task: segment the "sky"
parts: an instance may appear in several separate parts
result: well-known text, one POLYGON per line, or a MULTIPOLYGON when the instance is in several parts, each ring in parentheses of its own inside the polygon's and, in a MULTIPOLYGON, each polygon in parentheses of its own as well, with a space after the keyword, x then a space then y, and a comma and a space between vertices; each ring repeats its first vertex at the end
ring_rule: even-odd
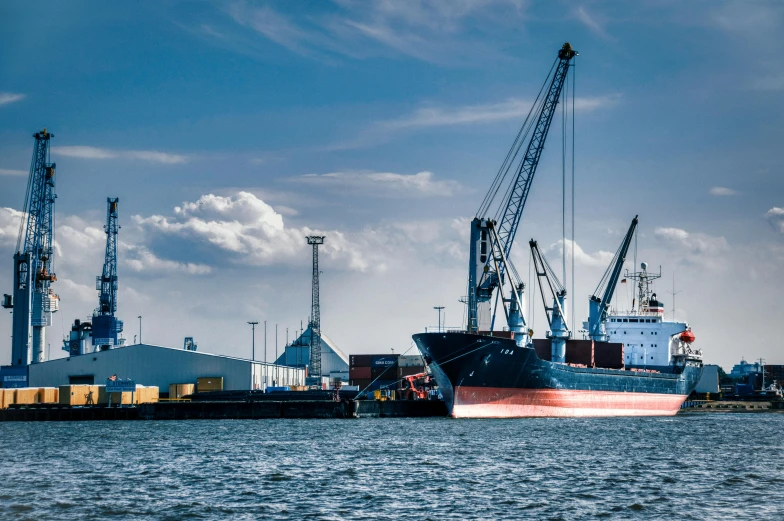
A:
MULTIPOLYGON (((144 342, 178 347, 192 335, 202 351, 244 357, 252 353, 249 321, 258 320, 256 358, 264 359, 263 321, 267 322, 267 359, 284 346, 310 314, 311 252, 304 237, 314 233, 327 236, 320 256, 322 330, 347 353, 414 353, 410 336, 438 323, 435 306, 444 306, 446 326, 462 326, 467 269, 468 228, 562 44, 568 40, 579 53, 574 70, 574 162, 575 230, 567 230, 567 253, 574 251, 574 281, 568 268, 569 309, 579 323, 586 318, 588 301, 635 214, 640 214, 636 257, 663 273, 655 288, 668 313, 690 324, 707 361, 729 368, 743 357, 784 364, 779 324, 782 315, 780 270, 784 264, 784 185, 780 143, 784 134, 784 58, 773 47, 784 27, 784 5, 778 2, 535 2, 522 0, 199 2, 170 0, 127 3, 6 1, 0 4, 0 267, 0 290, 11 293, 12 268, 35 132, 47 128, 53 135, 50 158, 57 164, 55 289, 62 301, 47 334, 51 358, 63 357, 62 338, 75 318, 88 319, 98 302, 94 282, 103 265, 106 197, 120 197, 118 316, 131 343, 142 321, 144 342)), ((554 122, 523 215, 512 258, 521 273, 528 273, 527 238, 536 238, 553 265, 562 266, 562 126, 559 113, 554 122)), ((11 314, 2 310, 0 364, 10 361, 11 314)), ((547 329, 539 299, 534 294, 532 324, 537 338, 547 329)), ((618 306, 630 305, 630 286, 618 289, 618 306)))

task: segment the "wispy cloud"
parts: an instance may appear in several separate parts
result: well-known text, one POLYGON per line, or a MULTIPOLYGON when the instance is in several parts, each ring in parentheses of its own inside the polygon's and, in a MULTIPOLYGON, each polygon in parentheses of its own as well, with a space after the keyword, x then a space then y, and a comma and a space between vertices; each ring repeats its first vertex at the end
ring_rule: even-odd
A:
POLYGON ((26 97, 26 95, 17 93, 0 92, 0 106, 20 101, 26 97))
POLYGON ((188 158, 184 155, 154 151, 132 150, 119 150, 102 148, 87 146, 61 146, 52 148, 52 153, 70 157, 75 157, 87 159, 114 159, 118 158, 133 159, 166 164, 178 164, 187 162, 188 158))
MULTIPOLYGON (((318 60, 337 55, 357 59, 384 56, 402 55, 434 63, 452 62, 461 64, 503 57, 500 26, 518 29, 524 20, 526 0, 414 0, 402 2, 370 2, 351 0, 337 0, 330 9, 294 20, 267 5, 258 5, 242 1, 226 4, 224 10, 234 22, 299 55, 318 60)), ((246 38, 235 31, 221 31, 213 37, 217 45, 226 45, 224 35, 233 32, 232 37, 240 40, 246 38)), ((197 29, 204 36, 210 36, 216 30, 208 23, 197 29)))
POLYGON ((557 252, 559 257, 563 253, 564 243, 566 248, 566 254, 567 258, 571 258, 572 254, 572 250, 574 250, 574 260, 576 265, 592 267, 605 267, 611 262, 614 257, 614 252, 600 250, 592 254, 585 252, 579 244, 569 239, 563 240, 563 239, 549 246, 548 251, 557 252))
POLYGON ((604 24, 599 22, 596 16, 590 15, 584 6, 580 6, 573 11, 574 17, 592 32, 603 39, 612 39, 606 31, 604 24))
POLYGON ((676 248, 684 263, 714 270, 720 270, 726 268, 726 252, 730 249, 727 240, 723 237, 718 237, 700 233, 689 232, 683 229, 672 227, 659 227, 654 230, 654 236, 670 246, 676 248))
MULTIPOLYGON (((530 111, 532 101, 512 98, 499 102, 456 106, 425 106, 398 118, 379 121, 364 130, 355 137, 326 146, 323 150, 330 151, 363 148, 386 142, 399 132, 427 128, 497 123, 516 119, 521 120, 530 111)), ((602 96, 580 97, 575 99, 575 111, 588 112, 614 107, 619 104, 622 98, 620 92, 602 96)))
POLYGON ((454 195, 462 186, 457 182, 452 180, 437 180, 432 172, 423 171, 415 174, 403 174, 384 172, 336 172, 324 174, 311 174, 299 177, 297 181, 338 189, 342 192, 348 191, 364 195, 384 197, 419 196, 437 196, 442 197, 454 195))
POLYGON ((766 217, 772 226, 779 232, 784 233, 784 208, 777 207, 773 207, 766 213, 766 217))
POLYGON ((0 168, 0 176, 25 176, 29 173, 28 172, 23 170, 9 169, 4 169, 0 168))
POLYGON ((738 195, 739 193, 738 191, 730 188, 717 186, 709 189, 709 194, 715 196, 729 196, 738 195))

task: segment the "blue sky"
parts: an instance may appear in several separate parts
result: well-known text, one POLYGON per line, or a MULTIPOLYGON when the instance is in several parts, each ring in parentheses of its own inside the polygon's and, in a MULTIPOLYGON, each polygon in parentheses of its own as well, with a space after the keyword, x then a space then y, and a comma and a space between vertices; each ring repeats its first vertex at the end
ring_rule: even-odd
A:
MULTIPOLYGON (((688 319, 708 360, 728 365, 743 356, 784 363, 774 325, 781 315, 779 271, 784 260, 784 181, 781 175, 783 60, 771 45, 780 39, 784 10, 777 2, 596 2, 456 1, 454 2, 139 2, 131 4, 3 2, 0 10, 0 257, 8 259, 0 284, 11 290, 11 267, 34 131, 47 127, 53 134, 52 157, 58 166, 57 291, 63 300, 50 334, 52 356, 60 356, 60 338, 75 317, 87 318, 95 304, 94 276, 101 270, 105 197, 120 196, 121 231, 119 312, 130 339, 137 331, 135 316, 143 314, 145 341, 175 346, 193 334, 204 350, 241 356, 249 353, 250 333, 244 322, 255 319, 293 329, 309 315, 309 257, 303 235, 315 230, 327 234, 323 258, 323 317, 325 330, 346 352, 406 352, 411 334, 435 322, 434 304, 447 306, 447 323, 460 324, 465 273, 467 220, 473 216, 560 46, 569 40, 580 53, 576 69, 576 317, 583 320, 589 296, 633 215, 640 213, 639 257, 663 269, 666 281, 658 288, 669 310, 672 274, 676 275, 678 317, 688 319)), ((560 125, 554 124, 520 228, 519 265, 528 266, 523 239, 533 235, 556 258, 560 247, 560 125)), ((0 322, 1 337, 10 338, 10 314, 0 322)), ((0 359, 8 358, 9 346, 1 344, 0 359)))

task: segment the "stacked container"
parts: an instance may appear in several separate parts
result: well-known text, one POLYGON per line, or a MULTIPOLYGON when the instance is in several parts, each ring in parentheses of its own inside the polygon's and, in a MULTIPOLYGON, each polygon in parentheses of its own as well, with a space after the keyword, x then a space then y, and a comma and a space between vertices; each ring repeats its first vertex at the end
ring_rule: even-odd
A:
POLYGON ((169 384, 169 399, 180 399, 186 396, 191 395, 195 393, 195 385, 191 383, 185 383, 181 384, 169 384))
POLYGON ((620 369, 624 368, 624 343, 596 342, 594 344, 594 358, 595 366, 602 368, 620 369))
POLYGON ((223 377, 215 376, 213 377, 201 377, 197 379, 197 392, 222 391, 223 389, 223 377))

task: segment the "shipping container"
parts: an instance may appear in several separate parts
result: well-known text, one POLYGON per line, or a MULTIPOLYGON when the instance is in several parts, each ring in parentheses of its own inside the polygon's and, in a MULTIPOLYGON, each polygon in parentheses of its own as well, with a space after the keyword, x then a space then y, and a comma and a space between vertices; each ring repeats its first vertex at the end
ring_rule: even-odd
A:
POLYGON ((420 367, 425 365, 423 357, 420 355, 401 355, 398 360, 398 367, 420 367))
POLYGON ((350 380, 349 384, 358 386, 360 389, 360 391, 363 390, 369 386, 372 381, 371 379, 353 379, 355 380, 350 380))
POLYGON ((15 404, 15 397, 16 389, 12 388, 0 388, 0 409, 6 409, 10 405, 15 404))
POLYGON ((542 360, 551 361, 551 339, 533 339, 534 348, 538 357, 542 360))
POLYGON ((624 366, 624 343, 596 342, 594 344, 594 360, 595 366, 601 368, 622 369, 624 366))
POLYGON ((91 400, 93 404, 97 403, 99 391, 98 386, 92 385, 64 385, 59 387, 59 403, 64 405, 79 406, 88 404, 88 400, 91 400))
POLYGON ((16 393, 15 404, 34 404, 38 403, 39 397, 39 388, 16 388, 16 393))
POLYGON ((169 399, 179 399, 191 395, 195 393, 195 384, 191 383, 182 383, 178 384, 169 384, 169 399))
POLYGON ((408 376, 423 373, 425 372, 425 366, 407 366, 405 367, 398 367, 398 378, 400 379, 406 376, 408 376))
POLYGON ((583 365, 590 367, 594 366, 594 344, 592 340, 567 340, 566 345, 566 351, 565 362, 567 363, 583 365))
POLYGON ((371 367, 360 367, 354 366, 356 367, 350 367, 349 372, 349 380, 358 379, 363 379, 371 377, 371 367))
POLYGON ((197 379, 197 392, 222 391, 223 389, 223 377, 214 376, 216 377, 201 377, 197 379))
POLYGON ((371 365, 372 359, 374 355, 349 355, 349 367, 370 367, 371 365))
POLYGON ((397 380, 383 380, 379 379, 371 383, 368 389, 370 391, 374 391, 378 389, 386 389, 393 390, 397 389, 398 385, 397 380))
POLYGON ((98 395, 96 403, 100 405, 108 405, 111 400, 111 405, 131 405, 133 402, 131 392, 117 392, 107 393, 105 385, 98 385, 98 395))
POLYGON ((398 355, 376 355, 372 357, 370 366, 374 369, 380 367, 389 367, 396 366, 398 361, 398 355))
POLYGON ((389 366, 385 367, 381 366, 382 367, 375 367, 371 368, 371 379, 380 379, 393 380, 397 378, 397 366, 389 366))
POLYGON ((58 388, 50 387, 45 387, 43 388, 39 388, 39 394, 38 403, 58 403, 58 396, 59 392, 58 388))

